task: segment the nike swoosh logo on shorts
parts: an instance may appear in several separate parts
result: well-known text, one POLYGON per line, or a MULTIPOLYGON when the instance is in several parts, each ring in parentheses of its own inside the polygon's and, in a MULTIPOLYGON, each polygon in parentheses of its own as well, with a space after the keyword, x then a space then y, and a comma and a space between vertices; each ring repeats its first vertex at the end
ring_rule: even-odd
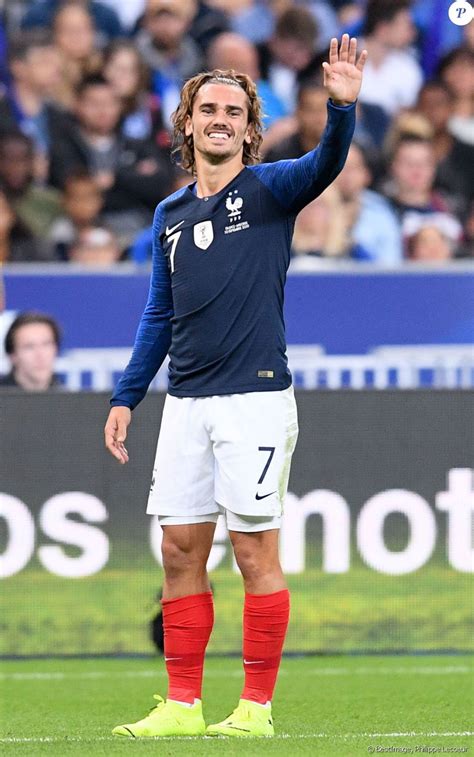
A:
POLYGON ((177 229, 184 223, 184 220, 182 220, 182 221, 175 225, 174 227, 170 228, 167 225, 165 234, 168 236, 174 232, 177 229))
POLYGON ((261 500, 270 496, 276 493, 276 490, 274 491, 264 495, 259 495, 258 492, 255 496, 256 501, 257 500, 261 500))

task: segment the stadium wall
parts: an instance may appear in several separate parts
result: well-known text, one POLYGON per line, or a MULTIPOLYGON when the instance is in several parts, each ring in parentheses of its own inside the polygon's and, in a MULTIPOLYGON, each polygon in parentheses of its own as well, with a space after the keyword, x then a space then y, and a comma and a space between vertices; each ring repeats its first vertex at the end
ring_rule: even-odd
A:
MULTIPOLYGON (((474 391, 346 392, 299 392, 300 435, 293 465, 281 539, 282 558, 292 592, 292 620, 286 649, 297 652, 467 650, 473 647, 468 623, 472 605, 472 552, 471 525, 474 497, 472 483, 474 391)), ((129 437, 130 464, 122 468, 103 450, 102 427, 109 407, 105 394, 66 394, 27 395, 13 392, 0 395, 2 430, 0 437, 0 497, 3 655, 152 653, 148 625, 157 608, 156 597, 161 584, 160 529, 144 512, 164 395, 152 394, 137 408, 129 437)), ((210 559, 217 617, 211 645, 213 652, 237 652, 240 647, 240 634, 234 618, 241 613, 242 589, 232 558, 224 526, 219 525, 210 559)))

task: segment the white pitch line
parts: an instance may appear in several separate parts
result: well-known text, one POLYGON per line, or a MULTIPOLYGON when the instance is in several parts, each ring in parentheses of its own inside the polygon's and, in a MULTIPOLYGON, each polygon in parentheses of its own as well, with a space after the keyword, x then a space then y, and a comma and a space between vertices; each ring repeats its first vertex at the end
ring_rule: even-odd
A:
MULTIPOLYGON (((474 732, 470 731, 452 732, 412 732, 368 733, 369 732, 338 734, 324 733, 302 734, 277 734, 271 739, 340 739, 344 740, 364 738, 425 738, 434 737, 438 738, 459 737, 474 737, 474 732)), ((57 743, 65 741, 70 742, 81 742, 85 743, 110 741, 117 742, 125 739, 112 736, 101 736, 86 738, 64 736, 66 737, 10 737, 0 738, 0 743, 57 743)), ((148 739, 154 741, 201 741, 203 737, 181 737, 159 737, 148 739)))
MULTIPOLYGON (((451 665, 445 666, 389 667, 371 667, 367 666, 355 668, 342 668, 336 667, 312 668, 299 672, 299 675, 331 676, 356 675, 434 675, 464 674, 471 673, 474 669, 467 665, 451 665)), ((77 679, 97 679, 111 677, 151 678, 166 674, 165 670, 144 669, 146 670, 105 671, 106 670, 71 672, 10 672, 0 671, 0 680, 14 680, 18 681, 39 680, 51 681, 70 678, 77 679)), ((208 670, 204 673, 206 677, 239 677, 243 674, 240 669, 229 672, 214 670, 208 670)), ((283 667, 280 671, 280 675, 287 676, 291 673, 283 667)))

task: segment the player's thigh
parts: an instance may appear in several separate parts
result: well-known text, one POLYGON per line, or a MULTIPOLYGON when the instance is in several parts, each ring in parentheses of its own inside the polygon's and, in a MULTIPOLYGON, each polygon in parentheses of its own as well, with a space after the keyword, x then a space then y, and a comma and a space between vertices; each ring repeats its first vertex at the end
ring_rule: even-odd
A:
POLYGON ((157 516, 163 531, 162 548, 163 564, 166 570, 169 564, 182 569, 187 567, 205 569, 206 564, 212 547, 214 534, 218 517, 217 513, 212 515, 190 516, 157 516))
POLYGON ((209 433, 206 427, 205 412, 205 404, 201 398, 179 398, 167 396, 164 408, 158 441, 152 481, 147 509, 148 514, 179 516, 207 514, 216 510, 214 499, 214 461, 209 433))
POLYGON ((296 404, 292 387, 284 391, 252 393, 213 398, 213 430, 214 454, 216 459, 215 500, 230 512, 251 515, 281 516, 287 488, 292 454, 295 447, 298 431, 296 404))

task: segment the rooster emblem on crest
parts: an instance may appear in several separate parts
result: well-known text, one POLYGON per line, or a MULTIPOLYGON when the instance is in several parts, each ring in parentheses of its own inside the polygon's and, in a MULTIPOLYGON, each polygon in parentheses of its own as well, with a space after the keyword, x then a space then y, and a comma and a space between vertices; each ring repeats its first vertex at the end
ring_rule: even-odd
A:
POLYGON ((231 220, 236 220, 240 218, 241 210, 243 203, 243 199, 240 197, 236 197, 233 201, 232 194, 237 194, 237 190, 232 191, 234 192, 229 192, 228 196, 226 200, 226 207, 229 212, 228 215, 231 220))

